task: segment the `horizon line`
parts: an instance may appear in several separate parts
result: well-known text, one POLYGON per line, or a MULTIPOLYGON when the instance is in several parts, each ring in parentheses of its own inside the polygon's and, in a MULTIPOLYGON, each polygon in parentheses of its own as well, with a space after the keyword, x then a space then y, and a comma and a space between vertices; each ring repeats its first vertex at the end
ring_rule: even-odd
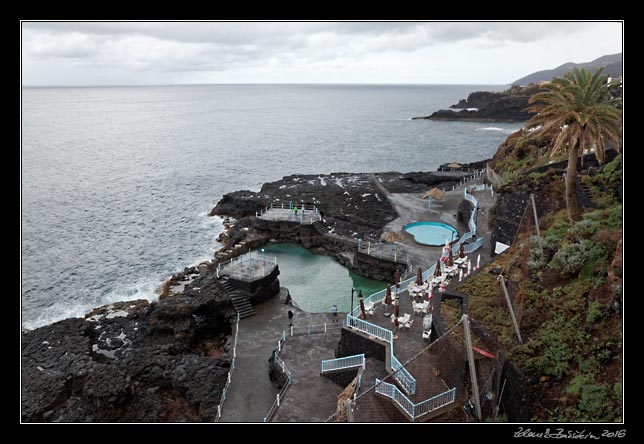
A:
POLYGON ((21 88, 85 88, 108 87, 147 87, 190 86, 248 86, 271 85, 312 85, 333 86, 337 85, 354 86, 447 86, 477 86, 481 85, 486 86, 501 86, 512 85, 512 83, 420 83, 372 82, 328 82, 330 83, 322 82, 247 82, 243 83, 170 83, 148 84, 95 84, 79 85, 45 84, 35 84, 27 85, 21 84, 21 88))

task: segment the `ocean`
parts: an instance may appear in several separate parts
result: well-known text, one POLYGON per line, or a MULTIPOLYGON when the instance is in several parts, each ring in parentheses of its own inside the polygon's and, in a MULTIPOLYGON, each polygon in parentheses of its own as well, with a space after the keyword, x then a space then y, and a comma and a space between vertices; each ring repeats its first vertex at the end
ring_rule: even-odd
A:
POLYGON ((222 219, 206 215, 225 193, 241 189, 258 190, 264 182, 277 180, 286 175, 343 172, 430 171, 447 162, 470 162, 492 156, 501 142, 522 125, 410 120, 456 103, 471 92, 481 90, 500 91, 505 86, 465 85, 199 85, 175 86, 68 88, 22 88, 21 205, 21 304, 23 328, 31 329, 72 316, 80 316, 97 306, 117 301, 142 298, 156 300, 156 288, 174 272, 212 258, 219 245, 215 240, 222 229, 222 219))

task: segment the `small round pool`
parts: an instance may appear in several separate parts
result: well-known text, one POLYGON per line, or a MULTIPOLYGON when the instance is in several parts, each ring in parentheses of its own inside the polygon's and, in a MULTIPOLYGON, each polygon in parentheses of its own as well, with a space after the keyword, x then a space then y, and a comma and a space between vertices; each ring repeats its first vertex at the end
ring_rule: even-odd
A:
POLYGON ((414 237, 416 242, 424 245, 435 246, 439 246, 444 245, 447 239, 450 243, 458 239, 458 231, 450 225, 438 222, 416 222, 405 225, 404 229, 414 237))

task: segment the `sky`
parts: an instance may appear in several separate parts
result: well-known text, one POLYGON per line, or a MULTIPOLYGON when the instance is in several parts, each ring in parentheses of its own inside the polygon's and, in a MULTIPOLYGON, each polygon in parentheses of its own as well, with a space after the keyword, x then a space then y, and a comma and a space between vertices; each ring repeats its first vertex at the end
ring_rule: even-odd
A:
POLYGON ((381 84, 508 84, 535 71, 554 68, 566 62, 587 62, 604 55, 621 52, 623 45, 623 23, 619 22, 21 22, 21 70, 23 86, 81 86, 244 83, 356 83, 381 84))

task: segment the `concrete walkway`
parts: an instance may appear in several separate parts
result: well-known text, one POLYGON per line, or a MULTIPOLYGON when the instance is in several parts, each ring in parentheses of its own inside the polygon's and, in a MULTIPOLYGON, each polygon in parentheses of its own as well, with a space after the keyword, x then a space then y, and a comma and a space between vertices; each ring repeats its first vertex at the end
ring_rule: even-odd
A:
MULTIPOLYGON (((237 349, 236 367, 231 376, 231 382, 223 408, 221 422, 262 422, 276 397, 278 391, 272 384, 269 378, 269 359, 284 331, 288 329, 287 311, 291 310, 295 313, 293 321, 294 327, 331 322, 331 314, 321 313, 306 313, 290 305, 284 304, 286 297, 286 288, 281 288, 280 294, 270 300, 259 305, 255 306, 256 315, 240 320, 237 349)), ((338 313, 341 320, 344 314, 338 313)))

